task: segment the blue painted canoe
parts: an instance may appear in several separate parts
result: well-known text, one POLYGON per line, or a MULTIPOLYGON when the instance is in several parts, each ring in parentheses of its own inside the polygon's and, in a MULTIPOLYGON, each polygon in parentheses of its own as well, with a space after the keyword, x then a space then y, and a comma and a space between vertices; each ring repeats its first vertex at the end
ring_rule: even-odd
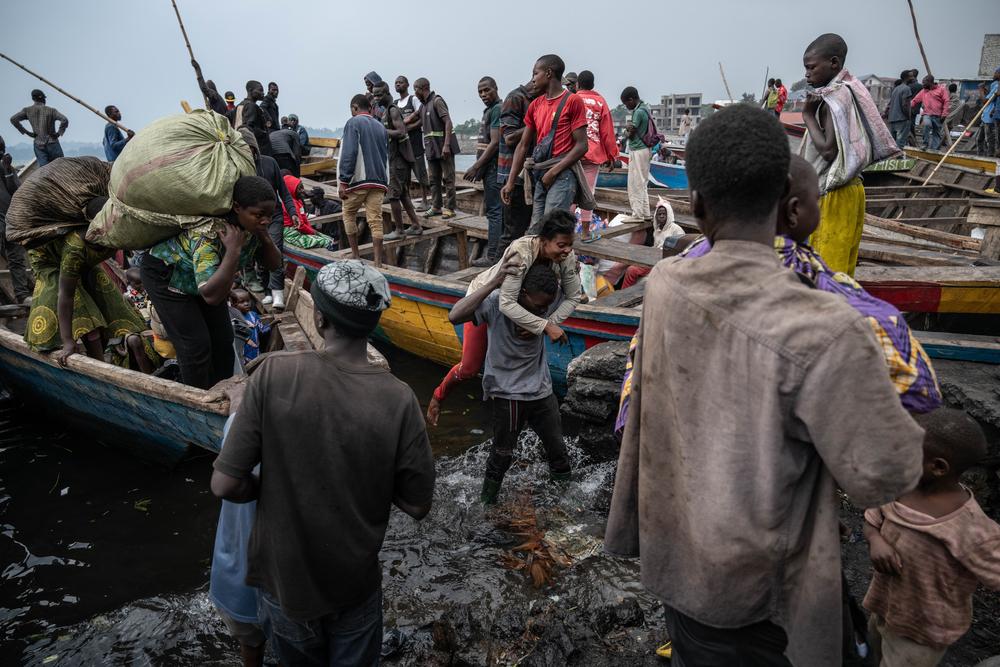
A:
POLYGON ((29 408, 92 433, 96 439, 158 464, 174 465, 194 447, 218 452, 223 427, 229 412, 229 400, 219 387, 206 391, 124 369, 81 355, 70 356, 67 368, 62 368, 45 356, 32 352, 19 334, 0 328, 0 380, 29 408))
MULTIPOLYGON (((669 164, 657 162, 651 162, 650 167, 649 185, 656 187, 662 187, 674 189, 685 189, 689 188, 685 167, 679 164, 669 164)), ((617 170, 610 172, 599 172, 597 186, 604 187, 623 188, 627 187, 627 169, 617 170)), ((628 165, 628 154, 618 156, 624 165, 628 165)))

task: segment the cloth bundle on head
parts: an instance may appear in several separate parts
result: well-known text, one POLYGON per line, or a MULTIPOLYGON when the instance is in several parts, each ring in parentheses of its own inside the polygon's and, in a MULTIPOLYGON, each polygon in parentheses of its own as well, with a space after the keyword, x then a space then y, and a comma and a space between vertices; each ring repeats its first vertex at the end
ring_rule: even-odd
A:
POLYGON ((374 71, 367 73, 364 78, 373 85, 373 87, 383 83, 383 79, 374 71))
POLYGON ((376 327, 383 311, 390 307, 391 295, 387 280, 378 270, 358 260, 344 260, 333 262, 322 267, 313 281, 310 290, 315 306, 337 329, 355 337, 367 337, 376 327))
POLYGON ((829 108, 835 131, 838 154, 833 162, 827 161, 819 152, 811 140, 807 131, 801 142, 799 154, 813 165, 819 176, 819 188, 821 195, 845 185, 860 174, 864 168, 871 164, 901 153, 869 92, 861 81, 855 78, 845 69, 826 86, 812 91, 822 98, 829 108))

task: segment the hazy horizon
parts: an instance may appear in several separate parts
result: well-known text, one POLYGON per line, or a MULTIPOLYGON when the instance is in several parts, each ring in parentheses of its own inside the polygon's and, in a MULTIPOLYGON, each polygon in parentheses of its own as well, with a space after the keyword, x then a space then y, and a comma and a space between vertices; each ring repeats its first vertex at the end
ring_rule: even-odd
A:
MULTIPOLYGON (((605 3, 588 0, 574 3, 571 14, 557 4, 507 2, 502 13, 488 7, 449 0, 404 10, 397 0, 382 2, 374 22, 367 6, 304 0, 291 6, 257 0, 177 1, 193 47, 206 76, 243 99, 245 80, 277 81, 282 89, 278 101, 282 115, 296 113, 304 125, 336 129, 346 123, 350 96, 363 90, 362 76, 373 69, 390 82, 399 74, 429 78, 434 89, 449 102, 456 124, 483 112, 475 87, 482 75, 494 76, 503 94, 528 79, 537 56, 551 51, 564 57, 568 70, 595 72, 597 90, 615 104, 622 87, 635 84, 644 99, 655 103, 662 94, 701 92, 707 101, 726 97, 717 63, 722 60, 733 97, 761 93, 766 71, 790 84, 803 76, 801 57, 805 45, 822 32, 838 32, 850 45, 847 66, 853 73, 892 76, 908 66, 924 71, 905 2, 842 1, 836 11, 823 11, 830 5, 779 0, 751 3, 723 0, 713 3, 630 3, 634 17, 605 3)), ((0 50, 96 107, 114 104, 123 111, 123 124, 137 130, 159 117, 181 112, 180 100, 201 107, 201 95, 169 0, 65 2, 38 0, 29 9, 8 3, 0 10, 6 40, 0 50)), ((915 0, 924 45, 934 73, 941 77, 975 77, 985 30, 1000 28, 1000 4, 993 0, 970 0, 959 4, 915 0), (956 21, 957 11, 976 20, 956 21)), ((43 88, 51 104, 70 118, 66 140, 100 143, 105 121, 5 61, 0 61, 0 86, 4 91, 4 119, 30 103, 30 89, 43 88)), ((0 133, 11 146, 26 140, 7 122, 0 133)))

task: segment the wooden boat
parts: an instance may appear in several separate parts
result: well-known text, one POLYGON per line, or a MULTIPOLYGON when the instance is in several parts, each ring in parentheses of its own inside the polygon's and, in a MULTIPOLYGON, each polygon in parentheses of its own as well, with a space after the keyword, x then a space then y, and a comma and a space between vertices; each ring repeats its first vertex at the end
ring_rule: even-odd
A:
MULTIPOLYGON (((234 401, 239 402, 246 376, 231 378, 206 391, 122 368, 78 354, 68 358, 66 368, 61 367, 48 356, 32 352, 19 333, 13 330, 7 320, 0 320, 0 380, 26 406, 43 414, 57 415, 60 423, 70 423, 105 443, 159 464, 174 465, 195 448, 218 452, 224 425, 234 401)), ((322 341, 314 327, 312 301, 307 292, 301 290, 301 277, 297 286, 289 286, 289 309, 275 321, 271 349, 298 350, 321 346, 322 341)), ((387 364, 371 346, 368 354, 372 363, 387 364)), ((249 373, 260 362, 256 361, 247 366, 249 373)))
MULTIPOLYGON (((670 164, 654 161, 650 163, 650 169, 649 182, 650 186, 655 187, 686 190, 689 186, 685 168, 683 164, 670 164)), ((627 166, 628 162, 628 155, 624 154, 619 157, 621 162, 627 166)), ((625 171, 627 176, 627 168, 625 171)))

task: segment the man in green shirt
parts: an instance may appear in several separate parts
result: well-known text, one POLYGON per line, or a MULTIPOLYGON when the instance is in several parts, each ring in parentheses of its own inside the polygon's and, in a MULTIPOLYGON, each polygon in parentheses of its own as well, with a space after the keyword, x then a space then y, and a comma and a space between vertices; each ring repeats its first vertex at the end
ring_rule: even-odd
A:
POLYGON ((628 193, 632 217, 638 220, 652 220, 647 189, 650 171, 651 149, 644 140, 650 122, 649 107, 640 99, 636 87, 629 86, 622 91, 620 100, 631 113, 626 123, 628 158, 628 193))

